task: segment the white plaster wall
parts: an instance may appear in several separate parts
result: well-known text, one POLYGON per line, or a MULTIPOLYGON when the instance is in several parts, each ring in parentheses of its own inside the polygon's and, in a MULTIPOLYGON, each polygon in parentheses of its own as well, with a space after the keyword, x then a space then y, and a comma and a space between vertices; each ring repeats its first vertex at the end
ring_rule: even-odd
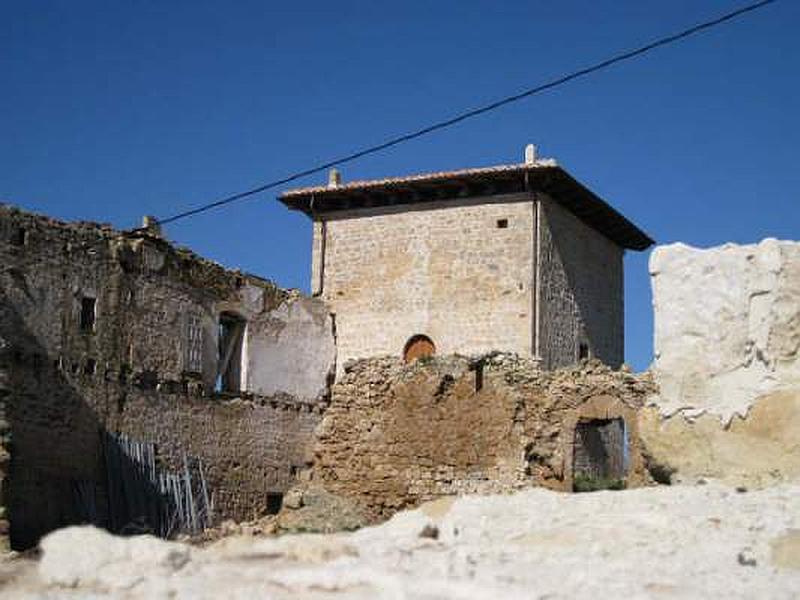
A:
POLYGON ((680 412, 690 416, 706 412, 717 415, 726 423, 735 413, 744 416, 758 397, 772 391, 800 386, 800 243, 766 239, 759 244, 745 245, 727 244, 717 248, 699 249, 680 244, 657 247, 651 256, 650 262, 655 316, 655 360, 653 368, 660 390, 660 396, 654 400, 665 415, 680 412))
POLYGON ((285 393, 304 400, 313 400, 327 393, 327 380, 335 370, 336 350, 333 332, 333 322, 327 307, 319 300, 296 296, 288 299, 276 308, 248 322, 244 344, 244 357, 245 389, 249 392, 266 395, 285 393))

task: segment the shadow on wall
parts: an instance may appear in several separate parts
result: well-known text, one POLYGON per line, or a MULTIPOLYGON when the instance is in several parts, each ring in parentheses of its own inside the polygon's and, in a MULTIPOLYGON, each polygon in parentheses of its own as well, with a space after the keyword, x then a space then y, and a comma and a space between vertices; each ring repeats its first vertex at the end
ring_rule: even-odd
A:
POLYGON ((10 425, 10 462, 2 490, 10 526, 9 534, 12 549, 21 550, 35 546, 43 535, 57 528, 73 524, 90 523, 118 532, 158 531, 158 515, 164 511, 164 497, 148 478, 139 476, 142 466, 127 453, 116 448, 118 439, 106 433, 99 410, 106 414, 115 409, 108 395, 104 395, 104 405, 95 410, 68 380, 65 370, 73 377, 80 378, 88 365, 65 364, 49 355, 27 329, 23 320, 0 289, 0 364, 6 371, 5 411, 10 425), (120 484, 115 484, 115 472, 119 481, 125 481, 129 488, 120 496, 120 484), (104 454, 117 456, 114 464, 107 465, 104 454))
POLYGON ((542 206, 552 244, 549 256, 545 254, 542 259, 550 262, 550 268, 544 268, 551 279, 551 286, 545 285, 544 293, 552 296, 542 305, 545 311, 552 306, 552 314, 543 315, 545 326, 551 325, 554 345, 563 346, 561 355, 565 356, 572 352, 574 360, 552 365, 548 368, 565 366, 586 358, 597 358, 613 368, 618 368, 624 360, 624 319, 623 250, 598 232, 588 227, 576 217, 551 202, 545 201, 542 206))

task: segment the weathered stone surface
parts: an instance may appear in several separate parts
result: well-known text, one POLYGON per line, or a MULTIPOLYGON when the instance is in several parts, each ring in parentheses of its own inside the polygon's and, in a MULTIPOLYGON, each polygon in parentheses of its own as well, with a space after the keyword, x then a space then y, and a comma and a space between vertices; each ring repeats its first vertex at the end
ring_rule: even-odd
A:
POLYGON ((461 357, 438 357, 405 365, 398 359, 376 359, 354 362, 332 390, 332 400, 317 431, 311 479, 334 495, 354 500, 373 522, 420 502, 447 495, 509 491, 535 485, 572 490, 575 429, 578 422, 620 418, 626 423, 628 446, 627 484, 634 487, 648 481, 639 444, 637 412, 653 389, 649 378, 612 370, 598 361, 558 371, 542 371, 532 359, 506 354, 494 354, 474 362, 461 357))
POLYGON ((800 390, 775 392, 761 397, 750 408, 745 418, 735 416, 725 427, 717 416, 709 414, 690 420, 679 414, 666 418, 653 406, 641 412, 639 432, 652 464, 658 465, 672 473, 675 481, 692 481, 704 477, 723 479, 732 483, 760 486, 774 483, 781 480, 800 477, 800 390))
POLYGON ((782 535, 772 540, 770 545, 772 550, 771 559, 772 564, 780 568, 789 569, 800 571, 800 529, 790 529, 782 535))
POLYGON ((71 588, 79 587, 111 592, 128 589, 153 576, 169 576, 184 567, 190 559, 191 550, 188 546, 164 541, 151 536, 118 537, 91 526, 76 526, 59 530, 44 537, 40 545, 43 555, 39 567, 39 575, 45 584, 71 588))
POLYGON ((655 359, 653 371, 661 392, 654 402, 665 415, 682 412, 688 416, 709 413, 727 422, 736 415, 744 416, 757 398, 776 390, 800 388, 800 243, 767 239, 758 244, 739 246, 731 244, 706 250, 697 249, 681 244, 658 247, 650 258, 655 314, 655 359))
POLYGON ((768 239, 756 245, 727 245, 702 251, 680 244, 656 248, 651 258, 655 316, 655 362, 652 370, 660 391, 649 400, 654 409, 641 412, 640 432, 652 465, 677 481, 710 476, 757 486, 800 475, 800 444, 796 435, 800 428, 800 243, 768 239))
POLYGON ((305 532, 314 532, 327 533, 341 531, 350 531, 362 527, 369 522, 364 510, 353 501, 344 497, 336 496, 317 486, 294 488, 288 495, 289 503, 284 502, 284 508, 278 516, 276 525, 279 531, 292 533, 305 532))
MULTIPOLYGON (((188 553, 188 561, 178 570, 159 548, 152 557, 138 558, 143 568, 133 577, 127 563, 134 551, 117 551, 64 557, 65 564, 79 564, 49 586, 34 572, 16 567, 23 574, 7 584, 1 593, 16 598, 81 598, 85 597, 166 598, 310 598, 394 599, 399 598, 612 598, 796 598, 800 590, 800 573, 797 569, 797 532, 800 527, 800 485, 783 485, 745 493, 711 482, 702 486, 679 486, 573 495, 532 488, 512 495, 462 498, 398 514, 387 523, 350 534, 287 536, 279 539, 233 538, 188 553), (436 537, 419 537, 426 528, 439 531, 436 537), (92 582, 101 580, 105 591, 92 582)), ((125 548, 137 547, 140 541, 124 538, 117 542, 125 548)), ((56 560, 45 546, 44 563, 56 560)))
MULTIPOLYGON (((253 519, 267 510, 266 494, 280 494, 292 485, 295 473, 305 465, 312 432, 320 418, 328 373, 332 368, 333 324, 323 303, 280 288, 266 280, 220 266, 147 231, 122 232, 93 223, 65 223, 0 204, 0 398, 9 427, 0 427, 0 436, 13 435, 12 456, 7 468, 3 461, 5 443, 0 443, 0 490, 8 512, 12 546, 19 550, 35 545, 41 535, 59 526, 89 522, 111 526, 111 493, 104 452, 111 434, 122 434, 138 442, 154 444, 157 466, 170 473, 183 472, 186 460, 200 459, 217 518, 253 519), (246 322, 240 349, 231 355, 228 393, 215 393, 221 363, 220 324, 222 314, 235 314, 246 322), (256 376, 264 358, 273 365, 268 384, 256 376), (269 387, 270 396, 253 393, 269 387), (247 349, 256 349, 261 353, 251 357, 247 349)), ((125 462, 126 474, 142 467, 125 462)))

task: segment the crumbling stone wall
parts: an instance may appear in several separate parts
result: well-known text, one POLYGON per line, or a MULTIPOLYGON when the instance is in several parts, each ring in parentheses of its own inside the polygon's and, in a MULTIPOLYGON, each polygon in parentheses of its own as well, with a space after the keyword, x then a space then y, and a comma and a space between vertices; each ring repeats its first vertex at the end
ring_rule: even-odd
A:
POLYGON ((663 415, 682 413, 687 416, 712 415, 727 423, 735 414, 745 418, 749 409, 760 396, 782 390, 800 390, 800 242, 766 239, 757 244, 740 245, 728 244, 716 248, 700 249, 678 244, 660 246, 653 251, 649 264, 653 290, 655 359, 653 370, 662 390, 656 401, 663 415))
POLYGON ((249 520, 262 516, 267 512, 267 494, 283 494, 295 482, 296 474, 310 463, 310 444, 324 408, 320 403, 301 402, 289 397, 257 397, 226 399, 141 391, 128 399, 122 412, 110 415, 105 424, 110 430, 123 432, 130 437, 155 443, 160 463, 167 471, 181 472, 183 454, 202 460, 217 519, 249 520))
POLYGON ((648 402, 653 406, 641 414, 641 431, 651 457, 659 464, 665 479, 691 481, 701 478, 721 478, 741 486, 763 485, 800 476, 800 444, 797 433, 800 428, 800 242, 766 239, 759 243, 746 245, 726 244, 717 248, 699 249, 680 244, 657 247, 650 257, 650 269, 653 287, 655 360, 652 371, 660 389, 648 402))
POLYGON ((229 270, 170 244, 150 231, 123 234, 91 223, 67 224, 0 205, 0 367, 0 396, 4 395, 12 440, 10 462, 3 493, 10 518, 11 542, 17 549, 32 545, 44 532, 74 522, 108 522, 108 504, 102 442, 105 432, 121 433, 157 445, 159 461, 167 468, 178 466, 184 453, 203 460, 219 518, 249 518, 266 509, 265 494, 283 492, 301 465, 327 389, 327 381, 334 364, 332 321, 320 301, 303 298, 256 277, 229 270), (216 395, 219 323, 222 312, 232 312, 246 320, 239 377, 242 390, 216 395), (272 374, 268 396, 255 376, 262 350, 270 348, 269 340, 281 335, 288 354, 296 344, 312 354, 319 343, 319 360, 284 361, 287 369, 272 374))
POLYGON ((349 364, 342 379, 333 387, 331 403, 319 428, 311 479, 333 494, 354 499, 374 521, 401 509, 446 494, 501 492, 536 485, 562 490, 572 490, 573 443, 576 425, 583 420, 621 418, 626 422, 629 460, 625 478, 629 486, 640 485, 647 480, 638 434, 637 414, 653 386, 647 377, 612 370, 596 361, 560 371, 542 372, 532 359, 500 354, 472 362, 460 357, 440 357, 403 365, 396 359, 371 359, 349 364))

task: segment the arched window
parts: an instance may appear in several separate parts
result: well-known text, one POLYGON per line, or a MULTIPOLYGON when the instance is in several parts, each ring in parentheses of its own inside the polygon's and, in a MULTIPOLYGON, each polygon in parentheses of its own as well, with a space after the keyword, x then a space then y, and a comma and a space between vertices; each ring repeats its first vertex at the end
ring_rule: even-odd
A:
POLYGON ((415 335, 408 340, 404 348, 403 355, 405 362, 409 363, 417 359, 434 355, 436 350, 433 341, 427 336, 419 334, 420 335, 415 335))

